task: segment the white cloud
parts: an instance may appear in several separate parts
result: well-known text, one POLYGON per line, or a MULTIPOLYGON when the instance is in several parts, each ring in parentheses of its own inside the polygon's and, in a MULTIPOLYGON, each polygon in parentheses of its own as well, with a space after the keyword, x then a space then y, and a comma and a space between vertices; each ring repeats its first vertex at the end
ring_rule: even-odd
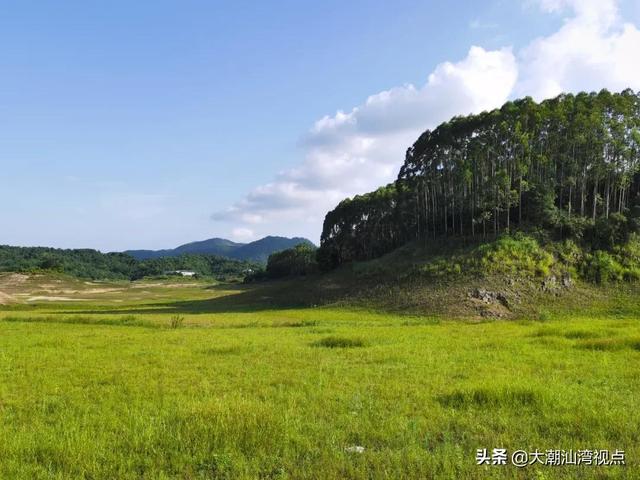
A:
POLYGON ((541 99, 566 91, 633 88, 640 89, 640 62, 635 61, 640 49, 640 33, 634 25, 621 21, 615 0, 536 0, 543 11, 565 16, 563 24, 557 32, 533 41, 515 55, 509 47, 491 51, 475 46, 471 47, 466 57, 458 62, 444 62, 436 67, 423 86, 406 85, 389 89, 371 96, 362 104, 348 111, 319 119, 304 138, 305 157, 300 166, 280 173, 272 182, 258 187, 228 209, 213 215, 213 219, 231 222, 235 225, 250 225, 255 234, 291 234, 306 235, 317 241, 325 213, 346 197, 372 190, 394 179, 403 160, 405 151, 425 129, 432 128, 453 116, 474 113, 498 107, 510 98, 528 95, 541 99))
POLYGON ((446 62, 436 67, 423 87, 407 85, 390 89, 369 97, 366 102, 347 113, 341 112, 319 119, 304 139, 305 159, 300 166, 280 173, 273 182, 257 187, 244 198, 226 210, 212 215, 215 220, 238 222, 260 228, 263 233, 284 233, 309 235, 317 241, 325 213, 345 197, 369 191, 394 179, 407 149, 424 129, 433 127, 454 115, 472 113, 498 106, 506 100, 517 79, 516 60, 510 48, 489 51, 473 46, 466 58, 456 63, 446 62))
POLYGON ((242 242, 249 241, 253 241, 256 237, 254 231, 248 228, 239 227, 241 228, 234 228, 232 231, 232 240, 242 242))
POLYGON ((530 95, 537 99, 547 98, 568 90, 572 92, 598 90, 605 87, 615 92, 627 88, 640 89, 640 62, 636 61, 640 47, 640 32, 633 24, 625 23, 620 19, 616 1, 610 0, 541 0, 541 7, 548 11, 562 11, 569 9, 574 12, 573 16, 566 19, 562 27, 556 32, 548 37, 538 38, 520 52, 519 61, 521 81, 514 92, 516 96, 530 95))

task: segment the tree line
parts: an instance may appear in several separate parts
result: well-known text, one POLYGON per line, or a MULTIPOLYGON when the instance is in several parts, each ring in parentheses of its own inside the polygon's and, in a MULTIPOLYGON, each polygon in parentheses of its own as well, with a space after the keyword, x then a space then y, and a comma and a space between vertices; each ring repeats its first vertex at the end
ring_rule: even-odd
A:
POLYGON ((640 189, 640 95, 628 89, 618 94, 603 90, 598 93, 563 94, 553 99, 537 103, 529 97, 507 103, 499 109, 475 115, 456 117, 432 130, 426 130, 408 150, 396 181, 371 193, 344 200, 325 217, 318 258, 322 268, 331 268, 345 262, 376 257, 410 241, 448 236, 458 236, 482 239, 518 229, 542 228, 560 235, 578 238, 594 233, 597 224, 606 229, 608 222, 624 223, 627 216, 637 211, 640 189))
POLYGON ((26 273, 49 272, 58 272, 81 278, 101 280, 135 280, 150 276, 160 276, 179 270, 195 271, 198 275, 223 279, 240 278, 253 271, 263 269, 261 265, 253 262, 236 260, 214 255, 196 254, 187 254, 175 257, 165 257, 138 261, 128 254, 120 253, 103 253, 90 249, 59 249, 40 247, 24 247, 0 246, 0 272, 21 272, 26 273))
POLYGON ((257 270, 248 275, 244 279, 245 283, 249 283, 258 281, 279 279, 283 278, 309 275, 318 272, 317 253, 317 248, 308 242, 304 242, 290 248, 272 253, 268 258, 267 264, 265 270, 257 270))

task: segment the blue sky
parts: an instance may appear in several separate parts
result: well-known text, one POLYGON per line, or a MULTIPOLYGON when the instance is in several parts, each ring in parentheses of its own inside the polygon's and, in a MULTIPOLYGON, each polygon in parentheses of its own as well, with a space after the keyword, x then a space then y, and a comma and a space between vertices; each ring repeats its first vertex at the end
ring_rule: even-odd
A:
POLYGON ((317 242, 324 213, 339 199, 393 179, 405 150, 418 133, 451 116, 493 107, 518 94, 546 97, 561 89, 638 86, 638 71, 622 66, 621 57, 640 46, 634 25, 640 24, 640 1, 547 0, 503 1, 333 1, 315 2, 287 1, 136 1, 86 2, 26 0, 0 3, 0 244, 98 248, 104 251, 132 248, 160 248, 214 236, 246 241, 268 234, 305 235, 317 242), (565 53, 554 60, 582 72, 579 79, 569 70, 551 80, 541 73, 555 65, 547 62, 548 51, 565 53), (575 38, 586 38, 592 58, 570 43, 575 38))

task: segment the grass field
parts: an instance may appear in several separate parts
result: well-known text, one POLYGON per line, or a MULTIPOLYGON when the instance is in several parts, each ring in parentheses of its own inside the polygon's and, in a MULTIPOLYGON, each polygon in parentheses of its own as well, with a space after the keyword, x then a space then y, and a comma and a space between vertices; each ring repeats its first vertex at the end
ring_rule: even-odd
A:
MULTIPOLYGON (((0 307, 0 479, 259 478, 267 479, 418 478, 638 478, 640 451, 640 304, 636 293, 620 291, 584 305, 575 299, 514 320, 451 319, 445 316, 403 315, 343 307, 276 308, 261 288, 193 282, 151 282, 104 284, 38 277, 9 281, 5 275, 3 292, 14 301, 0 307), (521 469, 510 466, 476 466, 477 448, 516 450, 579 449, 624 449, 627 466, 531 466, 521 469)), ((286 295, 287 283, 278 289, 286 295)))

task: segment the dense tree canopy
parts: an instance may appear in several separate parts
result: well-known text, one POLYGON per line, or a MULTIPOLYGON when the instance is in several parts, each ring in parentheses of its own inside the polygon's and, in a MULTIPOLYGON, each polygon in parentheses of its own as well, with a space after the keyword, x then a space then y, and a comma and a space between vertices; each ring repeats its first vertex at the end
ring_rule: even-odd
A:
POLYGON ((350 260, 372 258, 414 239, 453 235, 485 238, 518 228, 539 227, 578 237, 602 219, 609 220, 616 213, 619 222, 636 207, 640 190, 640 96, 629 89, 616 95, 604 90, 598 93, 567 94, 539 103, 528 98, 506 103, 501 109, 465 117, 456 117, 432 130, 426 130, 409 150, 395 183, 370 193, 345 200, 326 216, 318 256, 322 266, 331 267, 350 260))
POLYGON ((266 274, 268 278, 280 278, 292 276, 306 275, 317 271, 316 252, 317 248, 304 242, 294 247, 271 254, 268 259, 266 270, 266 274))
POLYGON ((244 278, 245 283, 250 283, 260 281, 278 279, 289 277, 303 276, 315 273, 319 270, 317 259, 317 248, 307 240, 293 247, 273 253, 268 257, 267 265, 265 269, 257 269, 253 272, 244 278))
POLYGON ((138 279, 148 276, 157 276, 177 270, 191 270, 200 275, 226 278, 241 277, 254 270, 262 268, 259 264, 212 255, 188 254, 175 257, 165 257, 139 261, 126 254, 120 253, 103 253, 89 249, 80 249, 68 250, 38 247, 22 247, 0 246, 0 271, 23 272, 54 271, 88 279, 138 279))

